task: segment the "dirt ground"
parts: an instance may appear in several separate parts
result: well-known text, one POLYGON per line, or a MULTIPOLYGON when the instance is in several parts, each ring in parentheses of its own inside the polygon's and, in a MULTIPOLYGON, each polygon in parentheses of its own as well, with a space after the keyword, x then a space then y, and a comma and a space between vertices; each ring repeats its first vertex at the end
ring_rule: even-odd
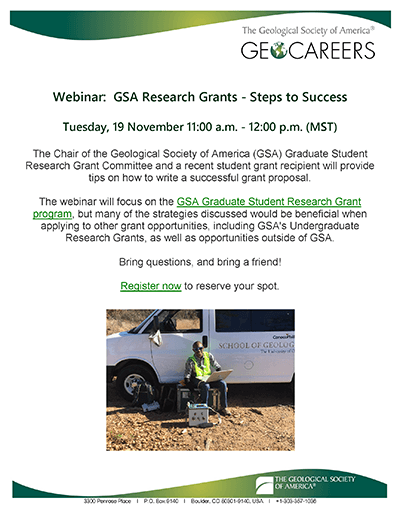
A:
MULTIPOLYGON (((108 451, 126 451, 161 450, 166 451, 219 450, 240 451, 260 450, 293 451, 295 447, 295 413, 293 397, 289 386, 285 384, 265 384, 229 385, 228 404, 233 416, 221 417, 221 423, 211 428, 197 428, 188 426, 185 413, 180 413, 176 411, 164 412, 157 410, 150 412, 144 412, 141 407, 133 407, 120 397, 113 382, 108 385, 106 447, 108 451)), ((210 412, 210 421, 218 424, 218 418, 210 412)))
MULTIPOLYGON (((228 384, 228 404, 232 415, 228 417, 221 417, 221 422, 210 411, 210 419, 216 426, 205 428, 188 427, 185 413, 178 413, 175 409, 168 412, 154 411, 146 412, 140 407, 133 407, 118 394, 114 381, 107 386, 106 447, 107 451, 144 451, 148 450, 179 451, 205 450, 216 451, 228 450, 233 451, 293 451, 295 447, 295 416, 294 397, 289 384, 254 384, 238 385, 228 384)), ((107 335, 129 329, 139 324, 152 310, 107 310, 107 335)))

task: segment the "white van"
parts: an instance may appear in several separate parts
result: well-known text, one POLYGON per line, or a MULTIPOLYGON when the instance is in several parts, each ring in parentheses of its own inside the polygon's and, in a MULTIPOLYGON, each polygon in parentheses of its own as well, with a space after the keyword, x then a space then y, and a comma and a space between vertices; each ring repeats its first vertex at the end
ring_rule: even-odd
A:
POLYGON ((294 383, 294 353, 295 349, 294 310, 169 310, 159 309, 151 313, 145 320, 132 330, 107 336, 107 381, 109 382, 116 376, 118 390, 125 399, 132 400, 132 381, 139 379, 148 381, 154 385, 176 383, 183 378, 185 361, 192 355, 192 343, 200 340, 207 350, 212 353, 223 369, 234 369, 227 381, 234 384, 247 383, 294 383))

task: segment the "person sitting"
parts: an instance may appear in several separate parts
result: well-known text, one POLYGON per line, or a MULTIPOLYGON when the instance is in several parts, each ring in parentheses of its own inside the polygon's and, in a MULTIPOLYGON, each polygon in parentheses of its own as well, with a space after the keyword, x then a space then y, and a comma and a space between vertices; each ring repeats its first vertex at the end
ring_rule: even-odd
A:
POLYGON ((220 392, 220 398, 221 408, 220 413, 225 416, 229 416, 232 414, 227 407, 227 386, 225 381, 220 380, 209 383, 204 382, 204 378, 211 375, 211 367, 218 371, 222 369, 212 354, 205 351, 201 342, 197 341, 193 345, 192 347, 194 354, 187 359, 185 366, 185 371, 184 376, 185 384, 190 390, 199 389, 202 403, 208 405, 209 392, 210 388, 217 388, 220 392))

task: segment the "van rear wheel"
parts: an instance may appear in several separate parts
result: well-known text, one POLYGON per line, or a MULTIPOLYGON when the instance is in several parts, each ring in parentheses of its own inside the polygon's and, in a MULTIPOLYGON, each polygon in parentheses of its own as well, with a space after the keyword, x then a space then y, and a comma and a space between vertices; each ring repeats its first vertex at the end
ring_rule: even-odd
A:
POLYGON ((145 381, 149 383, 156 389, 158 384, 156 379, 153 373, 147 367, 140 365, 132 364, 125 367, 117 374, 117 378, 116 383, 119 394, 127 401, 132 402, 134 397, 134 390, 132 387, 132 383, 136 381, 145 381))

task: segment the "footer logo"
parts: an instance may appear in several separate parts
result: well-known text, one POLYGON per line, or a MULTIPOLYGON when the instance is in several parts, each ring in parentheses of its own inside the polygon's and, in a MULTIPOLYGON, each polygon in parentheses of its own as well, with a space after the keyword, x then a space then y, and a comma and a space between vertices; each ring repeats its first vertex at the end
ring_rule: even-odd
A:
POLYGON ((256 479, 256 494, 259 495, 272 495, 274 492, 274 477, 266 476, 261 476, 256 479))

